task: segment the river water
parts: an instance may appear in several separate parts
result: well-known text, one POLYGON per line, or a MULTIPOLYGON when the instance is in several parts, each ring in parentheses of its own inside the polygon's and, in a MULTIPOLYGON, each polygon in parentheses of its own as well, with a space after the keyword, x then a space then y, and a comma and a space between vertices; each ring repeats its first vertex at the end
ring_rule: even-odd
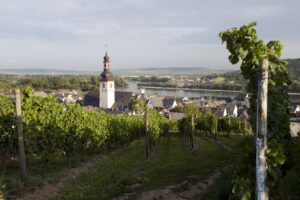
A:
MULTIPOLYGON (((240 92, 222 91, 200 90, 192 90, 176 89, 172 89, 152 88, 146 88, 145 90, 146 94, 150 95, 157 94, 160 96, 165 96, 184 97, 197 97, 206 96, 225 97, 233 97, 237 96, 240 92)), ((140 92, 140 91, 137 85, 138 82, 135 82, 132 81, 128 82, 128 87, 122 89, 118 88, 115 90, 120 91, 128 91, 137 93, 140 92)))
MULTIPOLYGON (((160 96, 164 96, 185 97, 199 97, 204 96, 225 97, 229 97, 231 98, 236 96, 240 93, 239 92, 229 91, 222 91, 202 90, 195 90, 175 89, 169 89, 155 88, 147 89, 146 87, 146 94, 150 95, 157 94, 160 96)), ((118 88, 115 90, 120 91, 128 91, 136 93, 137 93, 141 92, 137 85, 139 83, 134 81, 129 81, 128 83, 128 87, 122 89, 118 88)), ((290 99, 293 101, 300 102, 300 92, 296 94, 290 95, 290 99)))

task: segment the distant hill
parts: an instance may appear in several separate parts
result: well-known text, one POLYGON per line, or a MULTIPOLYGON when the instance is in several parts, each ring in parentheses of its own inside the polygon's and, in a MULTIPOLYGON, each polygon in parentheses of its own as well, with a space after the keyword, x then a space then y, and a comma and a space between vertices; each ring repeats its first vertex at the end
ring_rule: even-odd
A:
POLYGON ((290 78, 291 80, 295 80, 300 79, 300 58, 296 59, 287 59, 288 63, 287 67, 289 72, 290 78))
MULTIPOLYGON (((288 63, 287 67, 289 74, 290 78, 292 81, 300 79, 300 58, 296 58, 298 59, 287 59, 285 60, 289 62, 288 63)), ((240 82, 244 80, 241 74, 241 72, 240 70, 236 70, 236 71, 227 72, 222 74, 221 75, 229 81, 235 81, 240 82)), ((210 75, 206 76, 209 78, 213 78, 217 75, 210 75)))
POLYGON ((182 67, 178 68, 176 67, 172 67, 170 68, 135 68, 121 69, 117 69, 112 72, 116 74, 117 75, 123 75, 127 76, 132 75, 140 76, 147 75, 203 75, 203 76, 211 74, 221 74, 227 72, 229 72, 229 70, 220 70, 204 68, 188 67, 182 67))
MULTIPOLYGON (((204 68, 188 68, 190 67, 184 68, 185 67, 179 68, 174 68, 176 67, 172 68, 136 68, 118 69, 114 69, 113 68, 112 73, 116 75, 134 76, 153 75, 203 75, 203 76, 211 74, 220 74, 230 71, 228 70, 219 70, 204 68)), ((99 74, 100 76, 100 72, 92 71, 69 70, 47 69, 0 69, 0 74, 22 74, 20 75, 29 74, 31 75, 38 74, 63 75, 67 74, 68 75, 86 74, 89 75, 99 74)))

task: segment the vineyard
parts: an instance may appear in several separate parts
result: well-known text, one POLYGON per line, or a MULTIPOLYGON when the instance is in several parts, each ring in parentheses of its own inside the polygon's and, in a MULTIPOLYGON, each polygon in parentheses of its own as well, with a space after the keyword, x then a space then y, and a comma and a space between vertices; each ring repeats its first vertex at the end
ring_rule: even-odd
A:
MULTIPOLYGON (((185 117, 177 121, 170 121, 155 110, 148 110, 148 128, 150 151, 150 157, 145 159, 145 118, 141 116, 115 115, 100 111, 96 112, 89 112, 84 110, 78 105, 70 105, 59 103, 55 97, 34 97, 32 88, 24 88, 22 98, 22 116, 25 139, 25 143, 27 170, 27 180, 24 185, 20 178, 16 125, 16 119, 14 102, 6 96, 0 96, 1 152, 4 156, 1 162, 1 191, 4 199, 136 199, 152 199, 173 197, 180 199, 227 199, 231 195, 231 188, 234 183, 234 173, 232 173, 243 159, 253 144, 253 135, 248 121, 227 117, 218 118, 211 110, 200 111, 192 104, 184 107, 185 117)), ((289 188, 282 186, 282 192, 285 196, 289 188)), ((295 168, 291 173, 298 173, 295 168)), ((298 159, 297 155, 294 159, 298 159)))
POLYGON ((0 199, 50 199, 143 199, 218 199, 245 200, 256 199, 260 200, 275 199, 299 199, 300 146, 299 138, 290 138, 290 104, 287 87, 291 84, 286 66, 287 62, 280 58, 283 46, 278 40, 266 43, 258 38, 255 30, 256 22, 241 27, 229 29, 218 34, 230 54, 228 58, 233 65, 241 61, 241 72, 247 83, 247 91, 251 93, 249 113, 250 121, 233 117, 218 117, 210 108, 200 108, 197 104, 189 103, 182 107, 183 117, 175 121, 170 120, 156 110, 148 108, 145 99, 136 99, 129 105, 138 115, 132 116, 99 111, 90 112, 75 104, 59 103, 54 96, 36 97, 31 87, 23 87, 21 96, 19 88, 15 90, 15 96, 11 98, 0 95, 0 146, 1 160, 0 199))
MULTIPOLYGON (((79 161, 91 155, 103 152, 107 152, 129 144, 133 141, 142 137, 144 133, 144 123, 143 118, 139 117, 122 115, 114 115, 103 112, 89 112, 85 111, 78 105, 67 105, 59 103, 54 96, 44 98, 40 97, 33 97, 33 89, 25 88, 23 94, 22 105, 23 121, 27 162, 29 165, 29 174, 31 169, 31 162, 34 166, 33 170, 41 170, 34 167, 46 169, 55 162, 67 162, 70 166, 74 167, 78 165, 79 161)), ((2 186, 7 192, 7 196, 13 194, 22 188, 23 186, 13 180, 11 176, 17 176, 12 169, 17 167, 17 146, 16 119, 13 101, 4 96, 0 96, 1 110, 0 115, 1 124, 0 128, 1 132, 0 145, 3 154, 2 167, 3 171, 2 178, 2 186), (5 170, 8 175, 5 176, 5 170), (11 169, 12 174, 9 174, 11 169)), ((168 121, 156 112, 151 110, 149 113, 149 131, 151 144, 156 143, 160 136, 168 131, 168 121)), ((46 172, 42 170, 41 180, 35 176, 36 171, 32 171, 33 177, 30 173, 28 182, 35 187, 38 181, 45 181, 46 172)))

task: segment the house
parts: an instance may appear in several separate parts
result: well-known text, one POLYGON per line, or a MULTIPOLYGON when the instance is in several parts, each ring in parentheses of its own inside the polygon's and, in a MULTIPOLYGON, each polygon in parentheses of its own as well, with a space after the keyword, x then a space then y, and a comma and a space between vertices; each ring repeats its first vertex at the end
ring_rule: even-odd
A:
POLYGON ((292 137, 300 136, 300 118, 291 118, 290 123, 290 133, 292 137))
POLYGON ((148 105, 147 103, 148 108, 153 108, 159 111, 165 110, 169 110, 174 108, 177 107, 178 104, 177 103, 176 98, 172 97, 153 96, 150 96, 148 100, 148 105))
POLYGON ((129 109, 129 104, 131 100, 131 99, 135 97, 135 94, 133 92, 119 91, 115 91, 115 102, 113 106, 113 109, 120 111, 128 111, 129 109))
POLYGON ((69 94, 63 95, 63 96, 61 100, 63 101, 61 102, 72 103, 76 103, 76 99, 74 97, 72 93, 67 93, 69 94))
POLYGON ((295 114, 300 112, 300 105, 293 104, 295 105, 292 105, 291 109, 291 113, 294 113, 295 114))
POLYGON ((244 110, 240 113, 239 113, 238 117, 242 120, 249 120, 250 118, 249 114, 248 114, 247 110, 244 110))
POLYGON ((163 101, 163 108, 166 109, 171 109, 177 107, 177 103, 175 98, 164 98, 163 101))
MULTIPOLYGON (((52 94, 56 96, 59 101, 69 103, 82 103, 83 99, 83 94, 80 92, 76 90, 68 90, 60 89, 58 90, 48 91, 49 94, 52 94)), ((39 92, 41 93, 37 93, 37 95, 43 95, 43 93, 39 92)))
POLYGON ((226 102, 225 100, 216 100, 212 98, 206 98, 204 99, 200 99, 200 103, 199 108, 200 106, 201 110, 203 110, 207 108, 209 108, 213 110, 217 110, 218 107, 227 103, 226 102))
POLYGON ((244 105, 240 105, 238 108, 238 117, 243 120, 246 119, 244 120, 248 120, 250 119, 250 115, 248 113, 248 107, 244 105))
POLYGON ((225 105, 222 105, 218 106, 215 110, 215 114, 219 117, 224 117, 228 116, 227 110, 225 105))
POLYGON ((98 89, 93 89, 95 90, 92 90, 86 93, 83 98, 83 106, 88 106, 99 107, 99 93, 98 89))
POLYGON ((154 108, 158 110, 162 110, 164 108, 163 101, 164 97, 158 96, 150 96, 149 98, 148 105, 146 105, 150 108, 154 108))
POLYGON ((290 111, 291 117, 300 117, 300 103, 296 102, 292 102, 291 105, 291 110, 290 111))
POLYGON ((238 115, 238 110, 237 105, 233 102, 229 103, 226 105, 226 107, 227 113, 229 117, 237 117, 238 115))
POLYGON ((248 99, 249 99, 249 94, 247 93, 240 93, 233 99, 237 101, 243 102, 248 99))

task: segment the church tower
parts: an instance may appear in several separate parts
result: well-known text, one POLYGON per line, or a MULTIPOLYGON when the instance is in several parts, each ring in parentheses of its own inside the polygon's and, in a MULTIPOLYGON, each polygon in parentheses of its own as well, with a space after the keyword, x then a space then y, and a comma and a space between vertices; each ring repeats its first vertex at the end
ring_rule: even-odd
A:
POLYGON ((113 77, 111 72, 110 71, 110 59, 107 53, 107 51, 106 49, 103 64, 103 71, 100 76, 100 80, 99 103, 99 107, 105 109, 111 109, 113 105, 115 102, 115 90, 113 77))

